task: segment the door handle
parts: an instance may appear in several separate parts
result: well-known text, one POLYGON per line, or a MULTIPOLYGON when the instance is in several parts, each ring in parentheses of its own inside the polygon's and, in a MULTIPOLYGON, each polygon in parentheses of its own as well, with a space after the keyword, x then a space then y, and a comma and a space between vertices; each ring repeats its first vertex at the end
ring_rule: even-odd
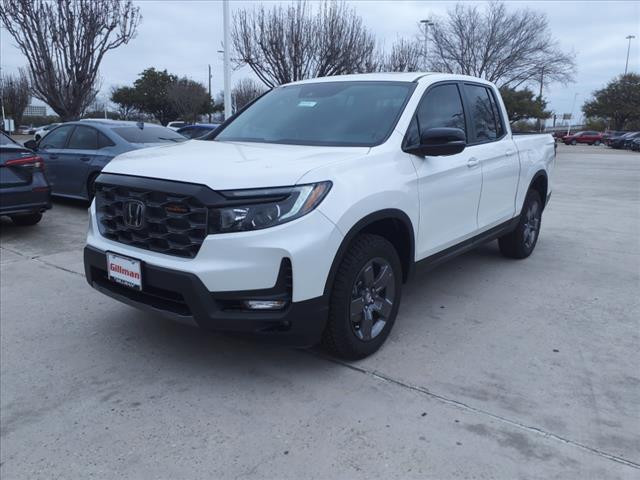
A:
POLYGON ((477 158, 473 157, 468 160, 467 165, 469 168, 473 168, 479 165, 479 161, 477 158))
POLYGON ((81 161, 86 162, 90 161, 90 157, 86 156, 82 156, 84 157, 80 157, 80 159, 81 161))
POLYGON ((515 153, 515 151, 510 149, 505 152, 506 156, 513 156, 515 153))
POLYGON ((51 159, 57 159, 58 157, 58 155, 56 154, 50 154, 49 157, 51 159))

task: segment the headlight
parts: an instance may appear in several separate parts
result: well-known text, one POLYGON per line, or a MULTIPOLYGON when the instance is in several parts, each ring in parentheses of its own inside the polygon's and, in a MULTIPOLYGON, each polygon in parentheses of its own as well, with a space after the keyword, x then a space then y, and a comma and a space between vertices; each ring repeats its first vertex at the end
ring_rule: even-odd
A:
POLYGON ((227 206, 211 208, 209 212, 208 230, 210 234, 225 233, 254 230, 266 228, 281 224, 298 218, 312 211, 324 198, 332 186, 330 181, 313 184, 288 187, 226 191, 219 192, 228 200, 227 206))

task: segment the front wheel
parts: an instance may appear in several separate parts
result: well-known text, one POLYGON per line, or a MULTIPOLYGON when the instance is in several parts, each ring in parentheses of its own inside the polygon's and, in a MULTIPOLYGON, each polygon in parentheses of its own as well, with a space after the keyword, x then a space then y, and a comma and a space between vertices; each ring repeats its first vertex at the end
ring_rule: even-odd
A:
POLYGON ((537 243, 541 225, 541 217, 543 205, 539 193, 533 189, 528 191, 520 216, 519 222, 515 230, 499 238, 499 247, 502 254, 507 257, 511 258, 520 259, 527 258, 533 251, 537 243))
POLYGON ((571 145, 575 146, 577 143, 577 141, 576 140, 572 140, 571 143, 571 145))
POLYGON ((600 140, 596 140, 594 144, 595 146, 599 146, 601 143, 601 141, 600 140))
POLYGON ((330 298, 329 317, 322 341, 323 346, 338 357, 351 360, 361 359, 376 352, 387 338, 397 315, 401 297, 402 269, 399 257, 393 245, 383 237, 369 234, 362 234, 355 238, 341 263, 335 278, 330 298))

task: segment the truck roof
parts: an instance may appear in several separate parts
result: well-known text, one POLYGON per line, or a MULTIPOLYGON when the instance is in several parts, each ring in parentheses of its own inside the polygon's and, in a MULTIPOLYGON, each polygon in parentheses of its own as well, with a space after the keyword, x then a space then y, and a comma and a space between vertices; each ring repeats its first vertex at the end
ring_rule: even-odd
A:
POLYGON ((465 75, 454 74, 434 72, 380 72, 378 73, 373 73, 353 74, 322 77, 307 79, 289 83, 288 85, 328 82, 369 81, 384 81, 413 82, 426 81, 431 82, 447 80, 471 81, 489 84, 490 82, 479 78, 465 75))

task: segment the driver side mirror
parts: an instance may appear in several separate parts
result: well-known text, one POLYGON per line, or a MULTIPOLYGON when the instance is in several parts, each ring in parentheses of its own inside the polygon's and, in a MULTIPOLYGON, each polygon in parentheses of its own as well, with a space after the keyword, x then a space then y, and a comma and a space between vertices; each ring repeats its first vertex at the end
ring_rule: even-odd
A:
POLYGON ((409 146, 403 149, 405 152, 421 156, 443 156, 456 154, 462 152, 466 147, 466 136, 463 130, 456 128, 432 128, 421 132, 419 145, 409 146))
POLYGON ((24 144, 25 147, 33 151, 36 151, 38 147, 38 145, 36 141, 32 139, 27 141, 24 144))

